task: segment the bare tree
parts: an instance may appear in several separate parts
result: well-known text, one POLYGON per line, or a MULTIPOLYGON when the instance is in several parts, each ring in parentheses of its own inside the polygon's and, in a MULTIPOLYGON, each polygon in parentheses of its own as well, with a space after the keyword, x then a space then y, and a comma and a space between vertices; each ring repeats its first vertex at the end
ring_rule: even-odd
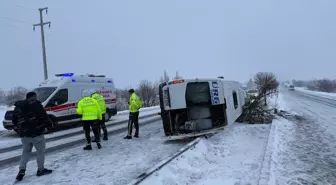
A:
POLYGON ((326 79, 326 78, 324 79, 316 80, 315 83, 316 90, 324 92, 333 92, 334 90, 333 83, 330 79, 326 79))
POLYGON ((0 89, 0 105, 6 104, 4 103, 6 102, 5 99, 6 95, 4 91, 0 89))
POLYGON ((175 80, 180 79, 184 78, 183 77, 179 75, 178 71, 176 71, 176 73, 173 79, 175 80))
POLYGON ((139 85, 136 91, 137 95, 141 98, 144 107, 148 107, 156 105, 157 99, 157 90, 156 86, 151 83, 150 81, 146 80, 142 80, 139 85))
POLYGON ((271 91, 271 93, 275 93, 279 85, 279 82, 278 82, 275 74, 270 72, 258 72, 254 77, 254 83, 256 84, 258 91, 258 93, 264 97, 264 104, 267 105, 267 96, 271 91))
POLYGON ((6 103, 9 107, 10 106, 14 105, 15 102, 19 100, 23 100, 24 99, 26 94, 29 91, 25 88, 20 86, 16 87, 15 87, 11 89, 11 90, 7 92, 6 96, 5 100, 6 98, 6 103))
POLYGON ((170 79, 170 78, 166 70, 164 70, 164 74, 160 79, 160 83, 168 82, 170 79))
POLYGON ((128 108, 128 102, 129 97, 128 90, 126 89, 118 89, 116 90, 117 104, 116 102, 118 111, 127 110, 128 108))

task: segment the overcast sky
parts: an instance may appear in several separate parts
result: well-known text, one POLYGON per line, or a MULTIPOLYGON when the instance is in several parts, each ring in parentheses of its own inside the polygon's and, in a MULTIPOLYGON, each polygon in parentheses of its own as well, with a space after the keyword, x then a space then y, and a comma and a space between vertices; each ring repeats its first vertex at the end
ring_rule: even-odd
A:
POLYGON ((33 87, 39 84, 43 79, 43 70, 40 31, 38 26, 33 32, 32 24, 39 22, 39 12, 37 8, 49 6, 48 16, 44 14, 44 20, 52 22, 50 29, 45 30, 47 49, 47 57, 49 78, 55 74, 64 72, 105 74, 113 78, 117 87, 136 86, 141 79, 158 80, 165 69, 173 76, 177 69, 184 78, 199 77, 216 77, 221 75, 228 79, 245 81, 254 73, 261 71, 268 71, 275 72, 281 80, 290 79, 306 79, 326 77, 336 78, 336 0, 173 0, 28 0, 0 0, 0 88, 7 89, 17 85, 28 87, 33 87))

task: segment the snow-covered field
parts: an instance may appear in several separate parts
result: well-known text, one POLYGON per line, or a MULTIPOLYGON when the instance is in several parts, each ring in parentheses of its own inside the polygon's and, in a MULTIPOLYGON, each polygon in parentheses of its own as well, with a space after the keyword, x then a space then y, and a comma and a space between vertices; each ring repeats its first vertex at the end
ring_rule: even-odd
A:
POLYGON ((301 92, 311 95, 319 96, 322 97, 330 99, 336 100, 336 93, 329 93, 316 91, 312 91, 302 87, 295 87, 295 90, 301 92))
MULTIPOLYGON (((124 140, 125 133, 110 136, 108 141, 102 143, 103 147, 100 151, 93 143, 93 151, 83 151, 82 146, 74 146, 73 148, 52 154, 46 156, 46 167, 55 170, 52 174, 40 177, 36 177, 36 162, 33 160, 29 162, 27 169, 26 176, 20 184, 25 185, 63 185, 67 184, 72 185, 91 185, 95 184, 104 185, 123 185, 128 183, 142 173, 181 148, 186 143, 181 143, 171 142, 165 143, 159 138, 164 135, 162 128, 162 124, 160 121, 140 128, 140 139, 124 140)), ((15 165, 11 167, 0 171, 0 180, 2 185, 12 185, 19 168, 15 165)))

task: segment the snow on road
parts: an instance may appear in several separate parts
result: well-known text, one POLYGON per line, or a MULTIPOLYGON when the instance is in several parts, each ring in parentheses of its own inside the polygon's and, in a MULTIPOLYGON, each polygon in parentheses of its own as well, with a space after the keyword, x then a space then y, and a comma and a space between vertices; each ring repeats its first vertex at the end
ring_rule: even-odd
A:
POLYGON ((302 87, 295 87, 296 92, 297 91, 311 95, 322 97, 330 99, 336 100, 336 93, 329 93, 316 91, 312 91, 302 87))
POLYGON ((270 129, 270 125, 249 125, 236 123, 223 131, 207 140, 206 139, 202 140, 192 149, 187 151, 141 183, 143 185, 177 185, 182 184, 205 185, 216 185, 223 184, 227 185, 246 184, 258 184, 260 174, 268 139, 270 129))
POLYGON ((256 185, 334 185, 336 181, 336 125, 335 108, 330 107, 310 100, 296 92, 289 92, 287 91, 279 94, 277 98, 270 99, 269 103, 278 107, 279 109, 303 116, 305 119, 302 121, 288 120, 283 118, 275 119, 271 125, 245 125, 236 123, 224 131, 207 140, 203 140, 192 149, 183 154, 142 182, 143 185, 151 184, 160 185, 190 184, 203 185, 215 185, 219 184, 232 185, 244 184, 256 185))
MULTIPOLYGON (((43 185, 47 184, 54 185, 62 185, 66 184, 77 185, 90 185, 94 184, 105 185, 121 185, 129 183, 133 179, 168 156, 175 152, 186 143, 165 143, 158 139, 164 135, 162 128, 162 123, 159 121, 152 124, 140 128, 140 139, 124 140, 125 133, 111 136, 107 142, 102 142, 103 147, 100 151, 93 143, 93 151, 83 151, 81 146, 76 146, 71 149, 66 150, 52 154, 46 156, 46 167, 55 170, 52 174, 40 177, 36 177, 36 161, 30 161, 27 168, 26 176, 20 184, 25 185, 43 185)), ((1 185, 12 185, 18 170, 18 165, 0 171, 1 185)))
POLYGON ((290 112, 295 112, 305 118, 303 121, 294 121, 294 122, 283 119, 272 125, 275 131, 273 136, 274 148, 271 163, 271 176, 269 184, 286 185, 288 184, 297 185, 305 184, 310 185, 334 185, 336 181, 336 119, 335 115, 336 109, 332 107, 312 101, 296 92, 284 92, 283 100, 286 102, 287 108, 290 112))
MULTIPOLYGON (((20 145, 21 141, 18 136, 14 131, 9 131, 5 130, 1 132, 1 129, 0 131, 0 139, 1 137, 0 144, 0 149, 6 148, 10 146, 16 145, 20 145)), ((111 117, 110 121, 106 123, 108 125, 113 123, 111 122, 116 122, 126 120, 128 120, 129 116, 128 115, 128 111, 121 111, 117 113, 119 114, 118 115, 111 117)), ((52 134, 51 134, 44 136, 47 138, 51 138, 74 132, 75 131, 82 130, 82 128, 80 127, 75 127, 77 128, 73 128, 65 130, 58 131, 52 134)), ((148 107, 140 110, 140 115, 139 119, 141 119, 143 115, 144 116, 153 114, 159 111, 158 107, 148 107)), ((1 125, 2 127, 2 122, 1 125)))

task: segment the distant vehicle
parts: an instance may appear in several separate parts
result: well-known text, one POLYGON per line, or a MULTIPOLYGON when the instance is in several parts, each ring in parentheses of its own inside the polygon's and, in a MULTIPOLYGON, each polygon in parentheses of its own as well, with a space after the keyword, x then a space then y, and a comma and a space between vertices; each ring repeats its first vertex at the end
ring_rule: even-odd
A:
MULTIPOLYGON (((76 122, 81 120, 81 116, 76 113, 76 109, 78 101, 82 99, 82 94, 83 90, 88 89, 94 89, 100 92, 104 97, 106 102, 107 110, 105 117, 106 120, 109 120, 111 116, 117 115, 116 98, 115 87, 111 78, 107 78, 103 75, 95 75, 91 74, 87 75, 74 75, 74 73, 65 73, 54 75, 58 78, 44 81, 36 88, 33 91, 37 93, 38 97, 38 100, 42 102, 42 104, 55 125, 76 122)), ((7 111, 4 118, 3 125, 7 130, 12 130, 17 131, 17 128, 13 125, 12 121, 12 117, 14 106, 11 106, 7 111)))
POLYGON ((173 140, 191 137, 195 137, 217 132, 224 128, 224 127, 233 123, 239 118, 243 111, 243 106, 245 103, 246 94, 239 82, 225 80, 216 78, 210 79, 183 79, 175 80, 160 84, 159 89, 161 116, 166 140, 173 140))
POLYGON ((294 85, 289 85, 288 88, 289 91, 295 91, 294 85))

